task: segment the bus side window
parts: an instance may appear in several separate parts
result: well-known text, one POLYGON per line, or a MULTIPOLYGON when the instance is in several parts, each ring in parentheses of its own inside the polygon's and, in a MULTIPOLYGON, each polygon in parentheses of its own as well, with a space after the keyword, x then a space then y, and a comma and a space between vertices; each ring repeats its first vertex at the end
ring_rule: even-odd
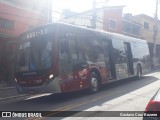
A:
POLYGON ((70 38, 72 39, 69 39, 69 48, 72 61, 73 60, 77 60, 78 58, 77 44, 76 40, 74 38, 70 38))
POLYGON ((98 61, 101 62, 99 61, 104 61, 105 57, 104 56, 104 49, 103 42, 98 40, 99 39, 93 39, 92 42, 91 42, 93 47, 91 48, 93 48, 92 53, 93 51, 94 56, 91 56, 95 58, 93 59, 98 62, 98 61))
POLYGON ((70 56, 68 56, 69 54, 68 41, 66 38, 62 38, 60 41, 60 45, 59 48, 60 46, 59 53, 59 58, 62 59, 66 59, 70 56))
POLYGON ((116 55, 115 62, 116 64, 125 63, 126 63, 126 55, 123 41, 120 40, 116 38, 114 38, 112 42, 113 43, 113 47, 114 51, 113 50, 115 57, 116 55))
POLYGON ((59 65, 60 69, 59 67, 60 73, 60 74, 64 74, 69 73, 72 69, 70 68, 72 68, 70 63, 70 59, 69 55, 70 57, 68 42, 68 38, 64 37, 63 38, 59 38, 59 65))

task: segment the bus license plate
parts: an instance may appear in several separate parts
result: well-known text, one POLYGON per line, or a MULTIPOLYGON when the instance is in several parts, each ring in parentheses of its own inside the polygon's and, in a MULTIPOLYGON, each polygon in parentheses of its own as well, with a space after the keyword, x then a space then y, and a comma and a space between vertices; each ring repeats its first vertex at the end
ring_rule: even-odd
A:
POLYGON ((39 84, 37 83, 42 83, 42 80, 40 79, 38 80, 34 80, 34 83, 39 84))

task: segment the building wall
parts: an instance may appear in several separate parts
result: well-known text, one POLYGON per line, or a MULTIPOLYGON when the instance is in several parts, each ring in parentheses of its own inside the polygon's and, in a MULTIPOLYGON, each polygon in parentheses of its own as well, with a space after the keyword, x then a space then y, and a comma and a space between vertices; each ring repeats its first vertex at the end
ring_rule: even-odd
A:
POLYGON ((51 9, 51 4, 49 4, 50 0, 0 0, 0 66, 0 83, 3 82, 7 82, 5 83, 12 84, 14 81, 14 69, 15 51, 16 41, 16 37, 25 31, 33 27, 48 23, 50 19, 49 20, 51 9))
MULTIPOLYGON (((141 30, 142 28, 141 33, 141 39, 144 39, 148 41, 149 45, 149 47, 151 58, 153 58, 153 43, 154 27, 154 18, 151 17, 144 14, 142 14, 134 16, 134 20, 138 23, 141 24, 141 30), (147 22, 147 26, 146 24, 147 22)), ((160 49, 160 33, 159 35, 160 27, 160 21, 157 22, 159 22, 158 25, 158 31, 156 39, 156 45, 157 43, 156 48, 156 59, 154 63, 153 61, 151 62, 155 64, 153 65, 160 65, 160 51, 159 53, 160 49)))
POLYGON ((39 14, 28 9, 22 9, 19 7, 7 4, 8 3, 0 3, 0 18, 2 19, 11 21, 13 24, 13 29, 5 29, 1 27, 0 28, 0 32, 3 33, 11 35, 16 36, 34 26, 35 26, 47 23, 48 22, 48 18, 41 14, 39 14))
POLYGON ((122 15, 123 9, 121 6, 120 8, 118 7, 116 8, 106 9, 104 12, 103 28, 104 30, 112 32, 121 33, 122 33, 122 15), (110 20, 112 20, 116 22, 116 28, 114 29, 113 30, 110 26, 110 20))
MULTIPOLYGON (((85 27, 91 28, 92 26, 92 18, 93 12, 91 11, 87 11, 79 14, 72 15, 71 17, 65 17, 59 21, 71 24, 80 26, 85 27)), ((103 28, 103 10, 97 10, 96 13, 96 28, 94 29, 97 29, 102 30, 103 28)))
MULTIPOLYGON (((115 7, 110 7, 98 8, 94 11, 96 11, 96 23, 95 21, 96 26, 95 29, 99 30, 103 30, 113 32, 122 33, 122 17, 123 7, 125 6, 113 6, 115 7), (114 29, 110 28, 110 20, 115 20, 116 22, 116 29, 114 29)), ((92 22, 93 10, 88 10, 90 11, 81 12, 83 13, 78 13, 74 15, 68 16, 70 17, 65 17, 60 20, 62 22, 68 23, 76 25, 81 26, 92 28, 92 22)))
MULTIPOLYGON (((96 27, 95 29, 99 30, 103 30, 111 32, 115 32, 120 34, 124 34, 133 37, 140 38, 140 25, 130 20, 123 18, 123 7, 125 6, 116 6, 112 7, 109 7, 96 9, 96 27), (127 22, 127 27, 126 25, 127 22)), ((76 15, 71 15, 68 17, 63 17, 65 18, 60 21, 76 25, 81 26, 92 28, 92 22, 93 10, 90 10, 85 12, 74 14, 76 15)))
MULTIPOLYGON (((142 39, 144 39, 151 43, 153 43, 153 39, 154 29, 154 18, 151 17, 143 14, 138 15, 134 16, 134 21, 140 24, 141 24, 141 35, 140 35, 142 39), (144 22, 148 23, 148 29, 146 29, 144 24, 146 24, 144 22)), ((157 37, 157 44, 160 44, 160 35, 158 32, 157 37)), ((160 31, 160 23, 159 21, 158 27, 158 31, 160 31)))

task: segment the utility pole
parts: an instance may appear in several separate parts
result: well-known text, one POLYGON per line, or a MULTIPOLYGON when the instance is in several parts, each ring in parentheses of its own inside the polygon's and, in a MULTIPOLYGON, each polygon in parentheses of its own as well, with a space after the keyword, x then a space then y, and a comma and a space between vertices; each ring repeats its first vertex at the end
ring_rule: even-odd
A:
POLYGON ((91 23, 91 26, 94 30, 96 27, 96 0, 93 0, 93 11, 91 23))
POLYGON ((158 18, 157 14, 158 10, 158 0, 156 0, 156 7, 154 19, 154 28, 153 41, 153 53, 152 64, 154 68, 156 64, 156 42, 158 30, 158 18))

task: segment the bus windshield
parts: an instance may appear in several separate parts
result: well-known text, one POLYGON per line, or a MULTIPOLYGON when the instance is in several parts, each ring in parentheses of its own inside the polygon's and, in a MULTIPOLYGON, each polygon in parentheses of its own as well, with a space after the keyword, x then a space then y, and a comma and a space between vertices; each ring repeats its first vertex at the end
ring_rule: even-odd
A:
POLYGON ((53 54, 53 46, 52 41, 49 37, 41 36, 36 36, 38 37, 31 38, 24 42, 24 41, 19 44, 17 60, 18 65, 17 66, 17 71, 19 72, 23 72, 39 70, 47 69, 51 67, 52 66, 53 54))

